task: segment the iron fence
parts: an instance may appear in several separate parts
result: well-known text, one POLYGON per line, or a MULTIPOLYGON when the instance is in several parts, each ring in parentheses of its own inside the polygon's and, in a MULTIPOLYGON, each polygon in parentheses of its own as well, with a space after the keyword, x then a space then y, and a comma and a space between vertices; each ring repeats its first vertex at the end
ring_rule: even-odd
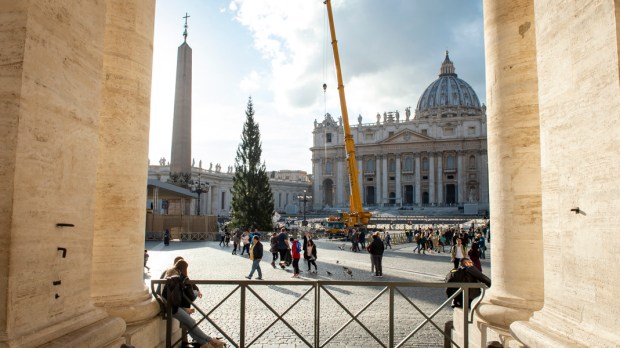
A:
MULTIPOLYGON (((204 321, 212 325, 233 347, 251 347, 277 323, 281 322, 308 347, 325 347, 354 321, 373 338, 373 345, 379 347, 402 347, 426 325, 431 325, 444 336, 444 344, 468 348, 469 325, 473 319, 473 312, 470 308, 469 301, 463 301, 463 330, 460 334, 463 339, 463 346, 454 341, 449 328, 442 329, 433 319, 441 310, 451 305, 453 299, 463 294, 463 298, 468 299, 470 288, 482 288, 482 295, 471 306, 474 309, 483 297, 486 286, 480 283, 399 282, 379 281, 374 282, 360 281, 310 280, 278 281, 248 280, 191 280, 191 284, 212 286, 226 285, 232 288, 220 301, 207 311, 200 308, 194 303, 192 305, 201 316, 196 325, 204 321), (412 288, 443 288, 460 288, 428 314, 408 296, 404 294, 403 289, 412 288), (371 329, 360 320, 360 316, 384 294, 388 296, 388 308, 387 315, 388 329, 387 342, 378 337, 371 329), (263 306, 276 317, 273 321, 251 339, 246 334, 247 315, 246 300, 248 293, 254 295, 263 306), (292 304, 280 312, 255 289, 272 286, 301 286, 307 288, 292 304), (395 336, 395 298, 399 296, 425 319, 418 323, 410 332, 399 340, 395 336), (352 311, 334 295, 334 287, 367 287, 380 288, 377 294, 358 310, 352 311), (313 337, 309 340, 293 326, 284 316, 302 301, 310 297, 313 309, 313 337), (326 337, 321 337, 320 325, 321 319, 321 301, 325 296, 335 302, 347 315, 346 321, 326 337), (218 324, 213 313, 227 301, 237 301, 239 310, 238 341, 218 324)), ((175 347, 181 341, 172 342, 172 314, 165 298, 161 296, 160 287, 166 283, 165 279, 151 280, 151 291, 161 306, 163 318, 167 321, 166 348, 175 347)))

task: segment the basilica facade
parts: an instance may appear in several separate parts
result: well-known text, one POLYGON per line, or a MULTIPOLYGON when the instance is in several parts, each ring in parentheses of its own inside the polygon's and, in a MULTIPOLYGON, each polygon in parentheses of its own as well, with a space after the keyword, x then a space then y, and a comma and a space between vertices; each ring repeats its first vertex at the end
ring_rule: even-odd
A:
MULTIPOLYGON (((489 196, 488 180, 486 117, 486 107, 481 103, 472 87, 456 75, 454 66, 447 53, 441 66, 439 77, 429 85, 419 99, 414 115, 407 107, 403 116, 398 111, 378 113, 374 123, 364 123, 361 115, 357 118, 358 124, 350 126, 356 148, 356 158, 359 175, 358 179, 364 207, 459 206, 465 204, 476 204, 481 211, 488 209, 489 196)), ((314 209, 349 207, 349 184, 342 119, 336 120, 328 113, 320 123, 315 120, 312 149, 314 209)))

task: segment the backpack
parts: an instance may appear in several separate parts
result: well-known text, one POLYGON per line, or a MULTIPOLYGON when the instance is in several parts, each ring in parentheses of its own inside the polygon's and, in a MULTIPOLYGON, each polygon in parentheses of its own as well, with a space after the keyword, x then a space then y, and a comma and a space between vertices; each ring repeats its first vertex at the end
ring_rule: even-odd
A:
MULTIPOLYGON (((449 272, 446 276, 445 281, 447 283, 463 283, 468 282, 465 269, 461 268, 457 268, 459 269, 454 269, 449 272)), ((446 289, 446 294, 448 298, 460 289, 458 288, 450 288, 450 287, 446 289)), ((455 303, 461 301, 462 295, 454 299, 455 303)))
POLYGON ((296 248, 298 253, 301 252, 302 248, 301 250, 301 246, 299 242, 296 242, 296 248))
MULTIPOLYGON (((186 288, 185 280, 188 278, 178 275, 174 275, 166 278, 166 283, 162 292, 163 297, 165 298, 168 304, 172 309, 172 314, 176 313, 180 307, 184 304, 184 295, 186 288)), ((191 290, 191 286, 189 289, 191 290)), ((193 290, 192 293, 193 296, 193 290)))

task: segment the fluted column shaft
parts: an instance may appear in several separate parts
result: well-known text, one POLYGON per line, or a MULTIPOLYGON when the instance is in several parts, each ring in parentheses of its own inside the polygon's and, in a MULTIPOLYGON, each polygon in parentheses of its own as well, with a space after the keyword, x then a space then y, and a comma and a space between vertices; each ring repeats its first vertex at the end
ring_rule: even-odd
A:
MULTIPOLYGON (((538 86, 536 72, 536 59, 533 0, 520 0, 507 2, 486 0, 484 4, 488 119, 488 140, 491 224, 492 242, 492 286, 483 305, 479 307, 478 312, 481 318, 497 326, 506 328, 513 321, 530 316, 533 310, 541 308, 543 293, 543 257, 542 248, 539 119, 538 106, 538 86)), ((459 154, 459 178, 463 177, 462 154, 459 154)), ((463 192, 463 187, 459 183, 459 193, 463 192)))

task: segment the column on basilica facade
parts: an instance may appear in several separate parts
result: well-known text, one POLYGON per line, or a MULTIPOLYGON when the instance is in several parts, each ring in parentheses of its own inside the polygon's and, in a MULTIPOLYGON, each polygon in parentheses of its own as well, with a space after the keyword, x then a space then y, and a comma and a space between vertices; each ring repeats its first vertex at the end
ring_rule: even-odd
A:
POLYGON ((416 154, 415 159, 415 204, 420 205, 421 205, 421 177, 420 154, 416 154))
POLYGON ((365 195, 366 195, 363 178, 363 171, 364 173, 363 162, 361 156, 357 159, 358 180, 358 182, 360 193, 360 199, 363 205, 365 202, 365 195))
POLYGON ((435 203, 435 181, 434 160, 435 154, 433 153, 429 153, 429 202, 431 205, 435 203))
POLYGON ((375 156, 375 170, 376 174, 375 181, 375 203, 379 206, 381 206, 383 194, 382 196, 382 182, 381 167, 380 165, 381 161, 381 157, 382 156, 379 155, 375 156))
POLYGON ((444 204, 443 187, 443 153, 439 151, 437 158, 437 198, 436 202, 440 205, 444 204))
POLYGON ((335 207, 344 207, 349 205, 348 198, 345 202, 344 196, 345 188, 345 177, 349 178, 346 172, 345 174, 344 167, 344 160, 341 158, 335 158, 336 165, 335 167, 336 191, 335 207))
POLYGON ((395 200, 396 204, 402 206, 402 196, 401 175, 401 155, 397 153, 395 161, 395 168, 396 172, 395 177, 395 200))
POLYGON ((477 168, 477 174, 479 185, 479 193, 480 195, 478 201, 482 203, 489 204, 489 199, 488 166, 487 153, 484 151, 480 151, 478 155, 477 168))
POLYGON ((321 209, 322 207, 323 198, 321 190, 322 178, 322 167, 321 163, 322 163, 321 159, 314 159, 313 182, 313 203, 314 209, 321 209))
POLYGON ((97 160, 96 193, 91 290, 93 301, 111 314, 123 318, 128 324, 142 322, 157 315, 159 307, 150 294, 143 281, 143 246, 145 223, 144 203, 146 199, 145 185, 148 176, 143 164, 147 162, 149 133, 151 71, 152 61, 155 1, 123 0, 107 1, 106 26, 103 55, 103 77, 99 133, 99 148, 97 160))
POLYGON ((382 161, 381 168, 382 166, 382 196, 383 200, 382 203, 384 204, 389 203, 388 179, 389 178, 388 167, 388 156, 384 155, 382 161))
POLYGON ((465 171, 463 167, 463 152, 459 151, 457 155, 457 204, 461 204, 465 202, 465 192, 466 192, 464 183, 464 179, 465 171))
MULTIPOLYGON (((489 1, 484 3, 488 109, 488 143, 492 248, 492 275, 493 283, 484 300, 477 310, 477 319, 504 330, 515 320, 527 320, 535 309, 542 307, 543 291, 543 262, 540 136, 540 116, 538 110, 538 90, 535 28, 524 29, 523 23, 534 23, 534 0, 520 0, 508 2, 489 1), (514 30, 520 27, 524 30, 514 30)), ((459 173, 462 169, 461 158, 459 154, 459 173)))

